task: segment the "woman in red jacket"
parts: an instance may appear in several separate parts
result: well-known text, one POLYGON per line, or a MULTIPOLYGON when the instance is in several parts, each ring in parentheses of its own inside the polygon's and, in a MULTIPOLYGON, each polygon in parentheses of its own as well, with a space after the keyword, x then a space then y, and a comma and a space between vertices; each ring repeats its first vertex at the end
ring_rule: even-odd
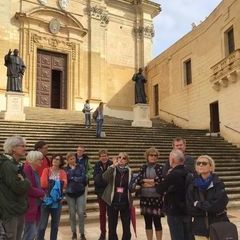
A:
MULTIPOLYGON (((61 184, 62 188, 59 191, 61 195, 62 191, 62 190, 66 188, 67 184, 67 177, 65 172, 62 168, 64 165, 64 161, 61 155, 55 155, 52 159, 52 167, 44 169, 41 178, 41 186, 46 192, 48 196, 50 191, 57 185, 61 184), (53 187, 50 189, 51 185, 53 187)), ((49 206, 45 200, 45 199, 43 204, 41 208, 41 217, 39 225, 37 240, 44 240, 45 233, 48 222, 49 213, 51 216, 51 225, 50 240, 56 240, 57 238, 59 222, 60 222, 61 210, 62 206, 60 200, 62 196, 59 196, 59 197, 56 202, 51 202, 53 203, 49 206)), ((47 199, 49 200, 51 198, 51 196, 47 199)))

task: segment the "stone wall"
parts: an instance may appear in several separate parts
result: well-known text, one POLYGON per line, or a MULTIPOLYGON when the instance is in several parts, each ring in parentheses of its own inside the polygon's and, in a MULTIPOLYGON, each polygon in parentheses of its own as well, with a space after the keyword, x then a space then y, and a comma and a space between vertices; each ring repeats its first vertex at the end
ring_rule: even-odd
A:
POLYGON ((210 115, 209 104, 218 101, 219 106, 220 128, 221 134, 233 143, 240 145, 240 93, 240 57, 239 53, 240 43, 240 2, 235 0, 224 0, 209 16, 205 21, 200 24, 172 46, 157 57, 148 64, 148 76, 149 86, 148 91, 153 94, 150 94, 151 114, 154 118, 154 111, 153 86, 159 83, 159 111, 160 117, 168 121, 172 121, 179 126, 188 128, 209 129, 210 123, 210 115), (232 26, 234 30, 235 50, 230 56, 226 50, 226 31, 232 26), (186 85, 184 81, 184 62, 191 58, 192 72, 192 84, 186 85))

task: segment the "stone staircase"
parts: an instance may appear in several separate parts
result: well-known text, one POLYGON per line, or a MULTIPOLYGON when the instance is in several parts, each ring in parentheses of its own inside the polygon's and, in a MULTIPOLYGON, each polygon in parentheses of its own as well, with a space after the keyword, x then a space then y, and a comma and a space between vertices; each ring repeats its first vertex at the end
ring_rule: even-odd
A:
MULTIPOLYGON (((67 152, 75 152, 77 145, 84 145, 93 165, 98 159, 98 154, 99 149, 108 149, 110 157, 116 156, 120 151, 124 151, 128 153, 130 157, 130 165, 133 171, 138 171, 139 167, 145 162, 143 154, 147 148, 154 146, 159 149, 160 153, 159 162, 165 162, 171 149, 171 142, 174 137, 181 136, 187 140, 187 145, 188 153, 195 158, 202 154, 207 154, 213 157, 216 162, 216 171, 225 183, 229 197, 231 201, 229 206, 240 206, 240 149, 226 142, 223 138, 206 136, 207 131, 204 130, 184 129, 166 126, 164 122, 158 122, 157 127, 149 128, 133 127, 129 126, 129 121, 119 120, 115 119, 110 125, 112 119, 109 118, 108 123, 103 126, 106 133, 106 138, 98 139, 95 138, 95 126, 91 129, 85 129, 84 125, 75 122, 69 123, 62 122, 54 116, 55 121, 46 121, 28 120, 24 122, 11 122, 0 120, 0 152, 2 152, 2 146, 5 139, 10 136, 15 135, 20 135, 26 138, 27 142, 27 150, 31 150, 35 142, 39 140, 45 140, 49 145, 49 155, 59 153, 65 156, 67 152)), ((93 183, 91 180, 89 188, 88 201, 87 207, 88 221, 97 220, 98 207, 94 193, 93 183)), ((62 215, 61 224, 69 224, 67 210, 67 206, 64 206, 62 215)), ((45 117, 39 117, 41 120, 45 117)), ((139 202, 135 200, 136 205, 139 202)))

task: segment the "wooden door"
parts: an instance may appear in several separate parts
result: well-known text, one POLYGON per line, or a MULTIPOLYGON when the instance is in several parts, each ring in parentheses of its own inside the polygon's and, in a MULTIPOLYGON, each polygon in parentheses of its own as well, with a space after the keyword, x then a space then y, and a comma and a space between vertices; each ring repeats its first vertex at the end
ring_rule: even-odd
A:
POLYGON ((62 109, 67 108, 67 83, 66 78, 67 56, 63 54, 39 50, 38 49, 37 66, 37 91, 36 95, 37 97, 36 106, 42 107, 53 108, 60 108, 62 109))
POLYGON ((36 106, 39 107, 47 107, 47 108, 51 107, 50 105, 51 81, 52 76, 51 61, 51 55, 48 55, 38 51, 37 56, 37 78, 36 97, 36 106))

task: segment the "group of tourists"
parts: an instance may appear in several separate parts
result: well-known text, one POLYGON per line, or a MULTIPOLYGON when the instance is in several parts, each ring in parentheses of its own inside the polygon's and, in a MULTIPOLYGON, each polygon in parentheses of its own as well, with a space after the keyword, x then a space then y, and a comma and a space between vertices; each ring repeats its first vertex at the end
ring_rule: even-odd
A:
POLYGON ((127 153, 121 152, 111 160, 107 150, 101 149, 98 154, 99 160, 92 166, 83 146, 78 146, 75 153, 67 153, 65 162, 60 154, 52 155, 51 160, 47 157, 48 147, 46 142, 40 141, 35 144, 34 150, 28 152, 25 163, 21 165, 21 158, 25 156, 26 146, 26 140, 18 135, 6 139, 3 148, 4 154, 0 155, 0 240, 44 240, 49 216, 51 214, 50 233, 50 240, 56 240, 57 238, 63 200, 65 197, 69 210, 69 217, 72 234, 72 240, 77 240, 79 235, 81 240, 86 240, 85 230, 86 204, 89 180, 93 177, 95 190, 99 206, 100 240, 118 240, 117 229, 119 213, 122 225, 122 240, 131 240, 130 222, 136 220, 133 211, 133 196, 137 195, 140 199, 140 211, 144 218, 147 240, 152 240, 154 231, 157 240, 162 240, 162 227, 161 218, 166 216, 172 240, 193 240, 208 239, 209 233, 209 226, 213 223, 221 221, 229 221, 226 212, 228 198, 223 183, 214 172, 215 166, 213 159, 207 155, 202 155, 195 160, 185 153, 186 147, 186 141, 182 138, 175 138, 172 144, 173 148, 165 165, 158 164, 159 152, 156 148, 152 147, 145 151, 146 163, 140 168, 139 172, 133 174, 129 164, 130 159, 127 153), (79 234, 76 226, 79 225, 79 234))

